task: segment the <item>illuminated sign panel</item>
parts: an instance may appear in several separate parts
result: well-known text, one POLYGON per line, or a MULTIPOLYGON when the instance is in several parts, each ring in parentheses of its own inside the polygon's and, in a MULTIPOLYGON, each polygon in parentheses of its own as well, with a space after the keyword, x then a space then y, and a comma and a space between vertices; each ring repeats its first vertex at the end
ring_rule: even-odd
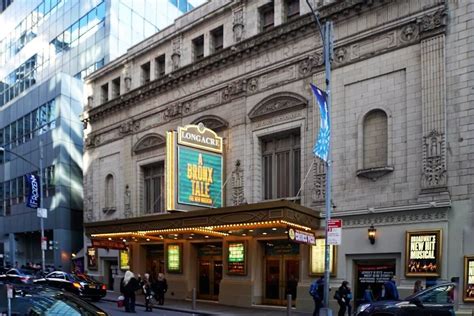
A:
POLYGON ((228 274, 241 275, 246 275, 246 246, 245 242, 228 242, 228 274))
POLYGON ((119 252, 120 258, 120 269, 123 270, 128 270, 130 269, 129 260, 129 255, 128 250, 120 250, 120 254, 119 252))
POLYGON ((217 208, 223 206, 223 194, 222 190, 223 174, 223 156, 222 158, 223 147, 222 138, 218 136, 215 132, 201 125, 188 125, 184 127, 179 127, 177 132, 167 132, 166 189, 167 193, 166 210, 192 210, 198 207, 217 208))
POLYGON ((465 257, 464 266, 464 301, 467 302, 474 302, 474 256, 467 256, 465 257))
POLYGON ((87 250, 87 260, 88 266, 87 264, 88 269, 92 270, 96 270, 98 268, 97 265, 97 248, 93 247, 88 247, 87 250))
POLYGON ((441 230, 436 230, 432 231, 423 231, 407 232, 406 237, 406 270, 405 272, 406 276, 440 276, 441 268, 440 270, 441 256, 441 230))
MULTIPOLYGON (((316 237, 316 245, 310 246, 310 275, 317 276, 324 275, 325 267, 325 237, 316 237)), ((330 274, 334 276, 336 273, 336 245, 330 245, 330 274)))
POLYGON ((168 244, 167 247, 167 271, 170 273, 181 273, 182 271, 182 245, 180 244, 168 244))

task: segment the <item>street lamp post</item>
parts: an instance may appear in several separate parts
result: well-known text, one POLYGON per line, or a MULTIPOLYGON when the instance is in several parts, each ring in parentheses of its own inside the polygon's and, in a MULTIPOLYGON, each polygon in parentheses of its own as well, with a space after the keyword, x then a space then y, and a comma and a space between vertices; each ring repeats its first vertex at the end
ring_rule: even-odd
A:
MULTIPOLYGON (((39 166, 38 166, 29 160, 20 155, 16 154, 16 153, 5 148, 0 146, 0 151, 5 153, 9 153, 19 158, 28 163, 39 170, 40 188, 40 204, 41 214, 40 218, 41 240, 42 262, 42 270, 45 271, 45 250, 43 246, 44 234, 44 219, 42 211, 43 209, 43 155, 42 140, 40 139, 39 143, 40 155, 39 166)), ((4 162, 5 164, 5 159, 4 162)))

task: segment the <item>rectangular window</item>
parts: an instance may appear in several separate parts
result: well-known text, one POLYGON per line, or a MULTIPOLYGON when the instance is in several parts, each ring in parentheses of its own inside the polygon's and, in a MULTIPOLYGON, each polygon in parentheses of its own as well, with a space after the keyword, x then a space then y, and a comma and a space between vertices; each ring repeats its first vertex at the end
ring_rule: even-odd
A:
POLYGON ((55 166, 53 165, 47 168, 46 169, 46 177, 45 181, 46 185, 46 190, 45 192, 48 197, 54 196, 55 192, 55 166))
POLYGON ((25 192, 24 191, 24 177, 19 177, 17 178, 18 194, 18 199, 19 203, 23 203, 24 199, 25 192))
POLYGON ((286 14, 287 20, 289 20, 298 16, 299 16, 300 11, 299 0, 286 0, 285 3, 286 10, 286 14))
POLYGON ((141 83, 142 85, 147 83, 150 82, 150 62, 144 63, 146 64, 141 65, 141 83))
POLYGON ((112 82, 112 98, 116 98, 120 96, 120 77, 113 79, 112 82))
POLYGON ((17 179, 12 179, 11 181, 10 179, 11 191, 11 203, 12 205, 16 205, 18 202, 17 198, 18 194, 17 187, 17 179))
POLYGON ((24 119, 22 116, 17 122, 17 134, 18 144, 22 144, 24 141, 24 119))
POLYGON ((144 201, 145 213, 160 213, 164 212, 164 162, 144 167, 143 169, 144 175, 144 201))
POLYGON ((25 142, 30 141, 28 140, 32 139, 31 130, 31 112, 24 117, 24 134, 25 142))
POLYGON ((101 85, 101 103, 104 103, 108 101, 108 95, 109 91, 108 87, 108 83, 101 85))
POLYGON ((156 59, 155 57, 155 66, 156 78, 160 78, 164 76, 165 74, 165 56, 164 54, 160 56, 159 55, 156 59))
POLYGON ((16 146, 17 134, 16 122, 14 122, 10 125, 11 127, 11 143, 12 147, 14 147, 16 146))
POLYGON ((213 52, 217 52, 223 49, 223 26, 221 26, 211 31, 211 36, 212 42, 213 52))
POLYGON ((202 35, 198 37, 194 39, 193 40, 192 42, 193 48, 194 61, 198 60, 202 59, 204 56, 204 35, 202 35))
POLYGON ((2 182, 0 182, 0 216, 4 216, 5 215, 4 212, 4 183, 2 182))
POLYGON ((263 6, 259 9, 260 13, 260 19, 261 31, 265 31, 273 27, 274 25, 274 8, 273 3, 263 6))
POLYGON ((266 200, 271 199, 295 197, 300 187, 301 162, 300 147, 300 136, 299 131, 292 131, 282 134, 273 135, 262 138, 262 170, 263 196, 266 200))

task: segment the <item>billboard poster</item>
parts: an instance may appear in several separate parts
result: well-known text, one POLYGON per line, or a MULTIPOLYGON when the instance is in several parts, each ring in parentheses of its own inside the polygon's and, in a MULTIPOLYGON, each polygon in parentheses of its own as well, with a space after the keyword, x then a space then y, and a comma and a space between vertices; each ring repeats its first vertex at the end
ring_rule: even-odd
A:
POLYGON ((474 256, 466 256, 464 262, 464 301, 467 302, 474 302, 474 256))
POLYGON ((129 257, 130 259, 128 250, 120 250, 119 254, 120 268, 122 270, 129 270, 130 268, 129 259, 129 257))
POLYGON ((222 206, 222 172, 223 162, 222 155, 213 153, 209 153, 204 151, 183 146, 178 146, 178 203, 204 207, 211 207, 213 208, 222 206))
POLYGON ((246 242, 228 242, 228 275, 246 275, 246 242))
POLYGON ((93 247, 87 247, 87 265, 88 269, 93 270, 97 270, 97 248, 93 247))
POLYGON ((24 177, 26 177, 26 181, 28 186, 28 192, 26 200, 26 206, 30 208, 39 208, 40 206, 40 198, 41 200, 40 193, 40 180, 38 176, 33 174, 28 174, 24 177))
POLYGON ((182 271, 182 245, 180 244, 168 244, 167 246, 166 259, 167 257, 166 264, 168 273, 181 273, 182 271))
MULTIPOLYGON (((315 276, 319 276, 324 275, 325 269, 325 236, 318 236, 316 239, 316 244, 310 247, 310 275, 315 276)), ((336 271, 336 245, 330 245, 330 274, 335 277, 336 271)))
POLYGON ((409 277, 412 276, 431 277, 440 276, 441 268, 441 247, 442 243, 441 230, 434 230, 430 231, 408 231, 406 234, 406 251, 405 256, 406 260, 405 265, 405 275, 409 277))

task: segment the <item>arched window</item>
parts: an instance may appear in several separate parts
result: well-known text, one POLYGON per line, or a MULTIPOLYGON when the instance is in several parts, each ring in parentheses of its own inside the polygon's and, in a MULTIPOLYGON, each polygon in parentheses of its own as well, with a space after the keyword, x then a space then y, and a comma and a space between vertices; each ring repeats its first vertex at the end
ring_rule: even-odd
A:
POLYGON ((115 209, 115 205, 114 178, 112 174, 108 174, 106 177, 105 184, 105 208, 110 209, 115 209))
POLYGON ((363 168, 366 169, 383 167, 387 166, 388 148, 388 121, 386 113, 382 110, 373 110, 365 116, 363 124, 363 168))

